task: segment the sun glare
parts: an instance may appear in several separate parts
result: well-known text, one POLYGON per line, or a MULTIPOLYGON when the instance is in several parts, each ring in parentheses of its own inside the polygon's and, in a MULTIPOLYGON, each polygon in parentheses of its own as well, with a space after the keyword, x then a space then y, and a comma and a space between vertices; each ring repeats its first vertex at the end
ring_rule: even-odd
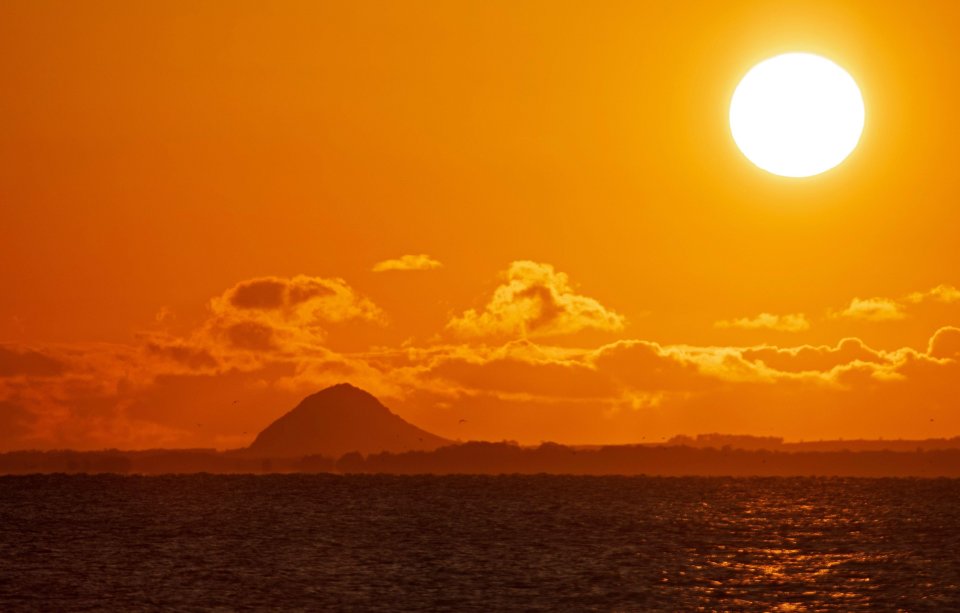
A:
POLYGON ((864 104, 858 85, 845 70, 828 59, 810 53, 788 53, 768 59, 758 64, 747 73, 736 88, 730 104, 730 125, 733 138, 739 148, 750 161, 760 168, 776 175, 788 177, 807 177, 822 173, 840 164, 857 146, 864 127, 864 104))

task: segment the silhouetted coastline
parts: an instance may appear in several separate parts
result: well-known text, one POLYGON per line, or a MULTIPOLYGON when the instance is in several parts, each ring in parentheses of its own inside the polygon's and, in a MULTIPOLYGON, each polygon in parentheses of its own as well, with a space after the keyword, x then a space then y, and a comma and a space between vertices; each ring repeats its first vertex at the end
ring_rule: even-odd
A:
MULTIPOLYGON (((255 456, 244 450, 218 452, 214 450, 79 451, 19 451, 0 454, 0 474, 65 473, 169 474, 178 473, 244 473, 437 474, 542 474, 598 475, 705 476, 840 476, 863 477, 960 477, 960 443, 952 438, 953 448, 923 448, 924 441, 899 441, 894 447, 914 444, 914 451, 890 450, 777 451, 766 449, 752 449, 655 445, 606 446, 592 448, 580 448, 549 443, 534 447, 524 447, 508 442, 474 442, 445 446, 432 451, 385 452, 365 455, 353 451, 336 459, 315 455, 296 457, 273 457, 255 456)), ((820 444, 827 447, 840 441, 825 441, 820 444)))
POLYGON ((465 474, 647 475, 652 476, 779 476, 960 477, 960 438, 917 440, 877 440, 787 442, 777 437, 711 433, 694 436, 679 435, 664 443, 599 446, 569 446, 546 441, 538 446, 522 446, 512 441, 453 443, 404 421, 367 392, 344 382, 314 393, 260 432, 249 447, 225 451, 210 449, 178 449, 78 451, 13 451, 0 454, 0 474, 66 473, 169 474, 205 473, 228 474, 306 473, 436 475, 465 474))

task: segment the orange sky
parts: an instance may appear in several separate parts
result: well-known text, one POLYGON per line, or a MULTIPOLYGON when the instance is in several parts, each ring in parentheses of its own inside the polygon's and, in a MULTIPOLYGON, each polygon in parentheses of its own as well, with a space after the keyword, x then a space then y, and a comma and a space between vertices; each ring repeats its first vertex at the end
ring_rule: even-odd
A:
POLYGON ((0 449, 240 445, 307 392, 344 379, 369 389, 411 421, 447 437, 591 443, 655 440, 682 432, 748 432, 797 438, 958 436, 960 304, 958 175, 960 119, 960 10, 952 3, 857 2, 573 3, 569 2, 239 3, 7 0, 0 5, 0 405, 0 449), (834 171, 801 181, 774 177, 754 167, 737 152, 727 125, 728 101, 740 77, 763 58, 793 50, 824 54, 847 69, 863 89, 868 122, 858 150, 834 171))

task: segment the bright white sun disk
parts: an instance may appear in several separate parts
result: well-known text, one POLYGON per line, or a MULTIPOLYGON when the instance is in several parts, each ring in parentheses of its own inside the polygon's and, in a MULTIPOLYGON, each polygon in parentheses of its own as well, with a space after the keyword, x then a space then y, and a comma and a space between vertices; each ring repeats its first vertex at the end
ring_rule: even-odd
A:
POLYGON ((808 53, 788 53, 765 60, 750 70, 735 90, 730 107, 730 127, 735 142, 744 155, 757 166, 773 174, 789 177, 806 177, 822 173, 840 164, 857 146, 864 127, 864 104, 859 88, 851 76, 842 68, 828 59, 808 53))

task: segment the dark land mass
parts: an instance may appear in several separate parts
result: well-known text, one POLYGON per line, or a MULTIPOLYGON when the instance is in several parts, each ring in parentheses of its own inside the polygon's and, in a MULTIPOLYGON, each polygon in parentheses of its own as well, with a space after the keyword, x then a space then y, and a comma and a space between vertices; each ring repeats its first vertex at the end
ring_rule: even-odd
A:
POLYGON ((129 473, 133 474, 208 473, 277 473, 508 474, 641 475, 675 476, 813 476, 912 477, 960 477, 960 438, 920 440, 880 440, 785 442, 781 438, 740 435, 706 434, 695 437, 679 436, 660 444, 601 446, 568 446, 550 443, 528 448, 509 442, 481 442, 453 443, 402 420, 367 392, 342 383, 312 395, 264 429, 248 448, 220 452, 212 449, 162 449, 142 451, 17 451, 0 454, 0 474, 61 473, 129 473))
POLYGON ((745 435, 711 434, 699 434, 695 437, 681 435, 673 437, 664 445, 673 446, 686 446, 698 448, 714 448, 721 449, 725 447, 748 450, 764 450, 789 452, 812 451, 906 451, 960 449, 960 437, 912 440, 908 439, 885 439, 873 440, 869 439, 829 440, 786 442, 781 437, 764 437, 745 435))
POLYGON ((446 446, 433 451, 387 452, 367 455, 351 452, 337 459, 320 456, 286 457, 252 457, 242 453, 210 450, 92 451, 23 451, 0 454, 0 474, 65 473, 110 473, 151 474, 191 473, 303 473, 380 474, 544 474, 685 476, 837 476, 860 477, 960 477, 960 449, 904 451, 781 451, 703 448, 680 446, 607 446, 586 450, 550 443, 531 448, 509 443, 471 442, 446 446))
POLYGON ((351 451, 366 454, 380 452, 398 452, 414 450, 434 450, 451 442, 412 425, 393 413, 370 394, 349 384, 338 384, 307 397, 296 407, 261 431, 246 451, 251 456, 275 458, 295 458, 313 455, 338 457, 351 451))

